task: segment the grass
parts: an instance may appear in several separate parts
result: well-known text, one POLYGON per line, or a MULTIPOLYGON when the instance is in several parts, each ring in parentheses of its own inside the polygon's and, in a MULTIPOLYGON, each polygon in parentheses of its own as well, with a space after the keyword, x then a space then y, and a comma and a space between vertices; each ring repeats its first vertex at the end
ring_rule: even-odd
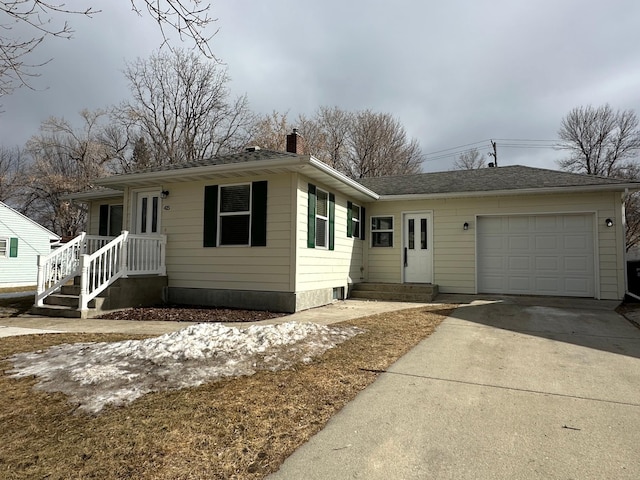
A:
MULTIPOLYGON (((376 371, 384 370, 420 341, 430 335, 443 318, 451 312, 452 306, 439 305, 376 315, 347 322, 366 331, 331 350, 309 364, 277 372, 260 372, 252 376, 224 380, 189 389, 146 395, 126 407, 109 407, 96 416, 78 413, 62 394, 51 394, 33 389, 35 379, 11 379, 6 373, 12 366, 5 360, 0 361, 0 425, 0 479, 120 479, 127 478, 160 479, 259 479, 278 469, 282 462, 297 448, 323 427, 329 419, 377 377, 376 371)), ((57 334, 5 338, 0 344, 0 360, 14 353, 41 349, 55 344, 85 341, 113 341, 136 337, 123 335, 57 334)))
MULTIPOLYGON (((5 317, 14 317, 28 312, 34 304, 34 295, 28 295, 12 298, 0 298, 0 318, 5 317)), ((1 293, 12 293, 19 290, 11 289, 11 292, 0 292, 1 293)))

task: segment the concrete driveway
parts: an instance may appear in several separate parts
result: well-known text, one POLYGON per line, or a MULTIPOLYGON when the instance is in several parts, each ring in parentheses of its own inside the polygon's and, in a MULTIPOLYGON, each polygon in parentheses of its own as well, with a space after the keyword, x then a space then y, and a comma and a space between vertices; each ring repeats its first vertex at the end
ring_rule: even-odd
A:
POLYGON ((502 298, 474 301, 457 309, 432 335, 395 364, 329 422, 325 428, 291 456, 271 479, 581 479, 639 479, 640 471, 640 330, 612 310, 616 303, 581 300, 502 298))

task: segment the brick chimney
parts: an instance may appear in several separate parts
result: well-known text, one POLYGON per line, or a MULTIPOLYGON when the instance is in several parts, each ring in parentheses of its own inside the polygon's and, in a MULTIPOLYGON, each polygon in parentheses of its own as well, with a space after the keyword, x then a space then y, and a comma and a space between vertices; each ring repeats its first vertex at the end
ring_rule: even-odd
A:
POLYGON ((286 138, 286 152, 302 155, 304 149, 303 140, 302 136, 298 134, 298 129, 294 127, 292 133, 288 134, 286 138))

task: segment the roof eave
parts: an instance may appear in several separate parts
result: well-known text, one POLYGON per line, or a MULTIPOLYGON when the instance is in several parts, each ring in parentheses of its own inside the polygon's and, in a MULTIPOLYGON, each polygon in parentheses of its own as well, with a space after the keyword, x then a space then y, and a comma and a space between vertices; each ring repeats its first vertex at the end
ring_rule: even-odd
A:
POLYGON ((451 192, 424 194, 380 195, 379 200, 384 201, 415 200, 431 199, 460 198, 524 195, 541 194, 566 193, 581 193, 615 191, 623 192, 627 190, 640 190, 640 183, 627 183, 623 184, 590 185, 582 186, 558 187, 550 187, 519 189, 464 192, 451 192))
POLYGON ((254 171, 259 171, 277 168, 290 168, 308 163, 308 156, 299 156, 295 157, 285 157, 276 159, 211 165, 196 167, 190 167, 167 170, 124 174, 101 178, 95 181, 95 184, 121 190, 129 186, 138 186, 143 183, 149 185, 156 184, 160 184, 168 179, 180 181, 179 177, 184 176, 190 179, 197 178, 204 178, 220 174, 232 172, 243 173, 254 171))

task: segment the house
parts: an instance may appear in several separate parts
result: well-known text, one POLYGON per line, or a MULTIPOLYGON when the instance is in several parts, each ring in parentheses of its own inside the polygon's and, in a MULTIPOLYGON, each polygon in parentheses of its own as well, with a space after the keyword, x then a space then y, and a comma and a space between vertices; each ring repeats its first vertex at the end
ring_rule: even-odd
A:
POLYGON ((0 288, 11 287, 35 286, 37 274, 37 255, 48 255, 51 251, 51 242, 59 241, 60 237, 2 202, 0 202, 0 288))
MULTIPOLYGON (((141 275, 164 277, 163 299, 171 303, 249 308, 291 312, 323 305, 354 294, 371 284, 406 286, 430 285, 445 293, 480 293, 570 296, 621 300, 626 292, 623 199, 624 192, 640 188, 640 183, 519 166, 352 180, 311 156, 301 154, 300 137, 294 132, 287 137, 287 152, 273 152, 254 147, 240 153, 191 164, 173 165, 99 179, 100 190, 75 195, 74 200, 89 204, 88 232, 80 253, 86 252, 89 239, 128 247, 100 260, 102 267, 87 263, 84 272, 112 271, 132 280, 141 275), (140 269, 145 261, 154 265, 140 269)), ((95 278, 83 286, 85 294, 94 289, 95 278)))

